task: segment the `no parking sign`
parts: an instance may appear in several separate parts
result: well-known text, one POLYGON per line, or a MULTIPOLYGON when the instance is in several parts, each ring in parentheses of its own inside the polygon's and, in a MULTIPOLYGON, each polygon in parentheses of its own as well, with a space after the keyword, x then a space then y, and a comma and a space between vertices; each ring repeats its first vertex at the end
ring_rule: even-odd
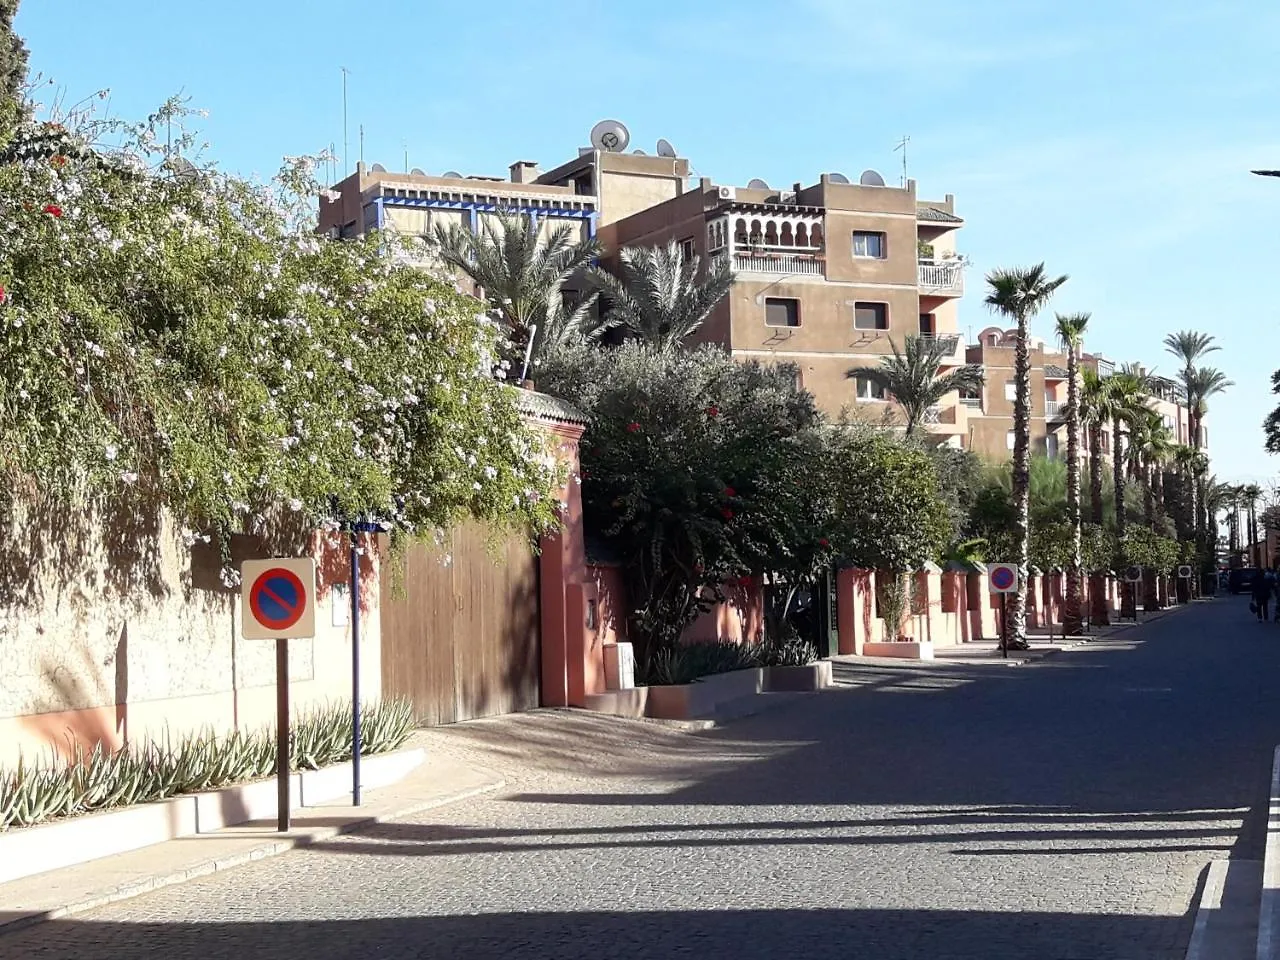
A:
POLYGON ((289 559, 246 561, 242 564, 242 634, 247 639, 291 639, 312 638, 315 634, 315 565, 313 559, 289 559))
POLYGON ((1017 568, 1014 564, 999 563, 988 565, 988 574, 991 593, 1013 593, 1017 591, 1018 579, 1017 568))

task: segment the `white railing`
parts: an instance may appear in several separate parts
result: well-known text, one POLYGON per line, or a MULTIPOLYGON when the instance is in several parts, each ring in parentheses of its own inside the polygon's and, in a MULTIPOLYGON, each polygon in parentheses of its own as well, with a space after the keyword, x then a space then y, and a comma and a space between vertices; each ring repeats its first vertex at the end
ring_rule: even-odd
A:
POLYGON ((793 254, 751 255, 736 254, 733 259, 733 268, 735 272, 744 272, 791 275, 825 276, 824 260, 818 257, 806 256, 798 256, 793 254))
POLYGON ((964 292, 962 264, 938 261, 922 260, 918 262, 918 286, 925 290, 960 294, 964 292))
POLYGON ((925 410, 923 421, 926 425, 940 424, 943 410, 941 405, 932 405, 925 410))
POLYGON ((961 404, 967 407, 974 408, 981 408, 982 404, 982 399, 979 397, 961 397, 960 400, 961 404))
POLYGON ((1056 401, 1046 400, 1045 405, 1046 416, 1051 418, 1060 416, 1064 411, 1066 404, 1056 401))

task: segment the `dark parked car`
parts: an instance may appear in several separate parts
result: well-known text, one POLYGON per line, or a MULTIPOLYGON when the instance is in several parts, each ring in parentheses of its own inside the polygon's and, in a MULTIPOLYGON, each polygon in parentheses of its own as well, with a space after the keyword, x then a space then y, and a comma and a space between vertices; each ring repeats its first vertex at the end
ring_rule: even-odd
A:
POLYGON ((1231 570, 1228 577, 1228 589, 1231 594, 1237 594, 1251 591, 1253 581, 1259 570, 1253 567, 1245 567, 1231 570))

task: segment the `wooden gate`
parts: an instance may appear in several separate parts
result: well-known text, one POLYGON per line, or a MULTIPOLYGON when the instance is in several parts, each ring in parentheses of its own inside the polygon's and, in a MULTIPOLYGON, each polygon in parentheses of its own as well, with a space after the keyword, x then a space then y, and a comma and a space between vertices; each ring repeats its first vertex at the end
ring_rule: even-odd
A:
POLYGON ((486 529, 471 524, 457 529, 445 550, 422 544, 411 545, 401 559, 384 554, 381 600, 382 688, 384 695, 410 698, 420 724, 434 725, 531 709, 539 705, 540 677, 540 615, 537 558, 526 538, 512 537, 494 551, 486 542, 486 529))

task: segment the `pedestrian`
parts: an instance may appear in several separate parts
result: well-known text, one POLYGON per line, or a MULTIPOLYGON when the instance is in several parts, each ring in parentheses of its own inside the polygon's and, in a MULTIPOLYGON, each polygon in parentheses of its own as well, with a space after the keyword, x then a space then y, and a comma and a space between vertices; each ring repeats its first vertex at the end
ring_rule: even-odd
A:
POLYGON ((1275 581, 1270 570, 1264 568, 1256 570, 1251 586, 1252 607, 1260 623, 1269 620, 1269 609, 1271 597, 1275 587, 1275 581))

